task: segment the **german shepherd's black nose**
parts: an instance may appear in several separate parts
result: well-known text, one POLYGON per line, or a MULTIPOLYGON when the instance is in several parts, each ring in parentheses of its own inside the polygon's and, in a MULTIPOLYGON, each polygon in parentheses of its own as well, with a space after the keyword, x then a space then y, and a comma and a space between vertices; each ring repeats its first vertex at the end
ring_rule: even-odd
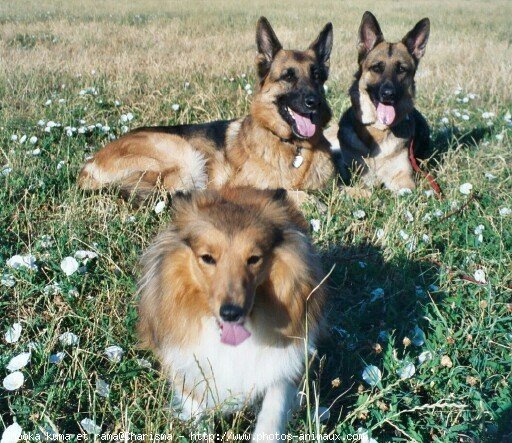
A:
POLYGON ((304 101, 307 108, 311 110, 313 110, 317 109, 321 101, 319 96, 315 94, 311 94, 306 96, 304 101))
POLYGON ((381 102, 390 102, 395 100, 396 92, 394 85, 390 82, 387 82, 382 84, 379 91, 380 99, 381 102))
POLYGON ((228 322, 236 322, 242 317, 244 313, 242 308, 238 306, 231 304, 225 304, 220 307, 220 316, 223 321, 228 322))

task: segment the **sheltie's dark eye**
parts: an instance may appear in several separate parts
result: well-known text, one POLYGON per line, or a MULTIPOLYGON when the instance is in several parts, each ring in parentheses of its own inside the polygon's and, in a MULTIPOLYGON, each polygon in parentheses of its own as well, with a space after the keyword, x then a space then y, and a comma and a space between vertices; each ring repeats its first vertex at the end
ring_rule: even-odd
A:
POLYGON ((203 254, 205 255, 201 255, 200 257, 203 262, 210 265, 214 265, 216 264, 216 260, 209 254, 203 254))
POLYGON ((247 263, 249 265, 253 265, 258 263, 261 259, 261 257, 256 255, 253 255, 248 258, 247 263))

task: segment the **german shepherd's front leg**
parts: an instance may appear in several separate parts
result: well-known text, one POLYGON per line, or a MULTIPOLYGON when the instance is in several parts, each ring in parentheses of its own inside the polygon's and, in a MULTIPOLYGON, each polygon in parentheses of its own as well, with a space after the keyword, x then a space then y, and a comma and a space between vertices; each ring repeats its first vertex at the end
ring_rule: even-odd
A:
POLYGON ((384 168, 380 171, 385 173, 382 176, 382 181, 386 188, 394 192, 397 192, 402 189, 415 189, 416 187, 413 176, 413 170, 409 160, 409 154, 407 150, 404 150, 391 161, 386 163, 384 168))
POLYGON ((274 440, 276 433, 281 434, 285 433, 288 420, 288 415, 293 408, 297 393, 297 387, 291 382, 286 380, 279 382, 268 388, 263 399, 261 410, 258 416, 256 426, 252 436, 252 441, 267 441, 274 440))

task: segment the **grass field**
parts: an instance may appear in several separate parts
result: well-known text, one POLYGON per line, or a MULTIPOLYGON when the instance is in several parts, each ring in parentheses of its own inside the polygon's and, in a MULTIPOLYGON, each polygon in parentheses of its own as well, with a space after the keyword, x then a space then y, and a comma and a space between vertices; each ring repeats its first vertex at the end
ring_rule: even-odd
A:
MULTIPOLYGON (((166 406, 173 396, 149 354, 136 349, 134 292, 138 257, 153 235, 169 221, 168 210, 155 214, 154 203, 135 209, 109 190, 95 195, 77 190, 76 174, 87 156, 128 128, 146 124, 196 122, 245 115, 252 97, 244 86, 254 83, 254 26, 259 15, 267 15, 285 47, 306 47, 328 20, 334 22, 335 38, 327 96, 337 119, 348 104, 347 90, 356 67, 355 38, 360 18, 365 9, 374 11, 388 40, 398 40, 423 16, 431 17, 431 38, 417 76, 418 107, 431 123, 436 156, 429 166, 445 193, 441 201, 425 193, 429 185, 419 178, 420 188, 400 198, 380 189, 368 200, 353 200, 334 189, 319 196, 329 208, 326 214, 306 207, 307 219, 321 221, 313 237, 321 252, 326 272, 335 264, 329 283, 332 293, 326 310, 330 330, 309 373, 310 408, 299 409, 289 426, 291 435, 320 430, 343 437, 355 432, 378 441, 502 442, 512 430, 512 167, 512 57, 510 23, 512 4, 508 1, 361 1, 270 2, 78 1, 25 1, 0 3, 0 348, 0 379, 8 375, 10 358, 30 351, 30 363, 21 369, 24 385, 10 392, 0 386, 0 429, 17 421, 25 432, 77 433, 92 428, 89 418, 104 433, 169 433, 188 441, 195 426, 172 420, 166 406), (98 256, 78 254, 79 270, 67 277, 60 263, 82 249, 98 256), (34 255, 34 269, 9 267, 13 255, 34 255), (363 379, 363 370, 376 365, 383 376, 372 386, 363 379), (23 326, 19 341, 9 344, 4 335, 15 322, 23 326), (320 423, 315 419, 315 407, 330 408, 330 420, 320 423), (115 356, 104 354, 109 346, 120 346, 124 352, 120 359, 115 356), (462 273, 483 281, 479 285, 461 278, 462 273)), ((218 423, 220 432, 242 433, 253 428, 253 417, 249 411, 218 423)))

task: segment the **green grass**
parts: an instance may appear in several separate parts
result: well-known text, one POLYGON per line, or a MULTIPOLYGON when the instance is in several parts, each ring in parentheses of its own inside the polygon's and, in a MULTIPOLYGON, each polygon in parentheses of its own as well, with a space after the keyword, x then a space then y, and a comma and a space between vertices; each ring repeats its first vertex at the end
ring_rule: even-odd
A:
MULTIPOLYGON (((322 430, 343 436, 363 428, 379 442, 397 441, 498 441, 512 430, 512 252, 512 215, 500 215, 499 209, 512 207, 512 126, 504 117, 512 111, 512 102, 484 92, 465 103, 456 101, 474 91, 465 89, 455 96, 456 83, 447 82, 444 90, 419 91, 418 103, 432 127, 435 158, 428 167, 444 190, 443 200, 424 195, 429 185, 419 176, 420 189, 400 198, 380 189, 368 200, 353 200, 333 190, 320 194, 329 211, 319 214, 315 208, 305 208, 308 219, 320 219, 320 230, 312 234, 327 271, 335 264, 329 283, 330 297, 326 310, 329 328, 309 372, 311 406, 331 407, 331 418, 322 430), (373 389, 361 379, 365 366, 377 365, 383 378, 373 389), (473 276, 477 268, 485 271, 487 283, 478 285, 459 278, 462 274, 473 276), (401 381, 396 371, 411 361, 417 370, 412 377, 401 381), (459 186, 471 182, 474 196, 460 194, 459 186), (422 346, 413 338, 418 327, 426 334, 422 346), (420 365, 417 357, 428 350, 433 358, 420 365), (479 224, 484 226, 482 243, 474 231, 479 224), (353 215, 358 209, 366 213, 362 220, 353 215), (383 288, 383 296, 371 295, 376 288, 383 288), (489 119, 481 117, 487 110, 496 114, 489 119), (451 111, 458 108, 461 118, 451 111), (490 181, 484 173, 496 176, 490 181)), ((242 86, 254 80, 251 66, 246 65, 247 79, 233 65, 222 76, 204 72, 166 78, 156 95, 143 71, 136 75, 131 91, 118 95, 118 84, 110 73, 72 75, 72 68, 50 73, 3 72, 0 87, 0 163, 13 169, 0 177, 0 276, 14 278, 14 287, 0 286, 0 379, 6 375, 10 358, 32 347, 31 363, 23 369, 25 386, 10 393, 0 387, 0 423, 7 426, 16 418, 26 433, 46 429, 70 433, 80 432, 79 421, 90 417, 106 432, 171 433, 187 440, 195 426, 172 420, 166 406, 173 396, 151 356, 136 348, 134 295, 138 257, 153 235, 169 221, 169 213, 154 214, 154 202, 135 210, 111 191, 94 194, 78 191, 75 178, 84 158, 107 141, 109 134, 121 135, 121 115, 131 112, 136 116, 129 124, 196 122, 244 115, 250 101, 242 86), (61 259, 85 248, 99 254, 81 271, 67 277, 60 268, 61 259), (15 253, 35 255, 39 271, 12 270, 5 264, 15 253), (108 133, 98 129, 67 137, 64 126, 80 127, 81 118, 89 125, 99 123, 110 126, 108 133), (5 343, 3 333, 15 322, 21 322, 24 331, 16 344, 5 343), (120 345, 126 353, 118 364, 109 361, 103 353, 109 345, 120 345), (69 330, 80 338, 77 346, 63 346, 57 337, 69 330), (107 399, 95 392, 98 378, 111 385, 107 399), (60 122, 62 126, 47 133, 37 120, 60 122), (65 358, 58 366, 49 362, 49 355, 64 351, 65 358), (80 90, 94 86, 99 94, 79 96, 80 90), (59 283, 61 289, 55 292, 44 288, 59 283), (139 362, 142 357, 153 365, 149 369, 139 362), (38 136, 36 145, 29 144, 30 136, 38 136), (180 111, 172 111, 172 103, 180 104, 180 111), (29 138, 22 145, 19 140, 25 133, 29 138)), ((54 45, 59 30, 31 34, 20 28, 5 45, 23 50, 54 45)), ((253 429, 253 416, 247 411, 231 420, 221 419, 219 431, 239 433, 253 429)), ((344 84, 330 82, 328 97, 337 118, 348 103, 344 84)), ((290 432, 296 435, 318 429, 304 407, 290 421, 290 432)), ((134 22, 130 25, 144 27, 146 15, 134 22)))

